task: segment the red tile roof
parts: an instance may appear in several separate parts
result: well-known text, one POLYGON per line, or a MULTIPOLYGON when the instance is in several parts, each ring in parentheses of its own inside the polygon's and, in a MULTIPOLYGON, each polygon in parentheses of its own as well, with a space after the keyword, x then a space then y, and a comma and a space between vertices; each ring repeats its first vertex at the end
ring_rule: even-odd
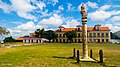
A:
POLYGON ((102 31, 104 31, 111 30, 107 27, 101 27, 100 30, 102 31))
MULTIPOLYGON (((65 28, 61 31, 64 32, 65 32, 74 30, 75 32, 76 28, 65 28)), ((106 31, 111 30, 107 27, 102 27, 101 26, 100 31, 106 31)), ((86 29, 89 31, 94 31, 95 30, 94 27, 90 27, 86 29)), ((54 32, 59 32, 59 30, 55 30, 54 32)))
POLYGON ((23 38, 18 38, 15 40, 23 40, 23 38))
POLYGON ((77 29, 75 28, 66 28, 61 31, 65 32, 75 30, 77 29))

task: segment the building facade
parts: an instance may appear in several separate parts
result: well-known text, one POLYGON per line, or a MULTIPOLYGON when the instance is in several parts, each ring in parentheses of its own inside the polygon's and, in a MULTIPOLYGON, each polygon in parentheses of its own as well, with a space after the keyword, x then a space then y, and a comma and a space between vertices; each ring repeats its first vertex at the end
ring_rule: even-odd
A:
MULTIPOLYGON (((99 24, 98 24, 93 27, 88 27, 87 30, 88 34, 87 32, 87 38, 88 36, 87 41, 89 43, 109 43, 111 38, 110 35, 110 29, 107 27, 103 27, 99 24)), ((55 30, 55 32, 58 36, 59 37, 55 40, 53 41, 56 42, 70 42, 66 36, 64 34, 65 32, 72 31, 72 30, 77 32, 77 37, 75 38, 73 38, 72 42, 79 43, 83 42, 82 41, 82 26, 78 25, 78 26, 75 27, 77 28, 64 28, 63 26, 59 26, 59 29, 57 30, 55 30)))
POLYGON ((48 39, 35 37, 35 33, 33 32, 28 35, 30 36, 21 37, 16 39, 16 41, 20 42, 29 43, 39 43, 48 42, 49 40, 48 39))

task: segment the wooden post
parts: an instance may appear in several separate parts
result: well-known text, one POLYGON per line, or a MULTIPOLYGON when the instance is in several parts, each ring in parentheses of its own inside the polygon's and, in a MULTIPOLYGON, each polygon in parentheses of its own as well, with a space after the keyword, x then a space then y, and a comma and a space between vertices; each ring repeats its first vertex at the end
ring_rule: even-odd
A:
POLYGON ((79 50, 77 50, 77 62, 78 64, 80 60, 79 57, 79 50))
POLYGON ((75 58, 76 57, 75 48, 73 50, 73 58, 75 58))
POLYGON ((90 51, 90 58, 94 58, 92 56, 92 48, 90 51))
POLYGON ((101 49, 99 52, 100 59, 100 63, 103 63, 103 51, 101 49))

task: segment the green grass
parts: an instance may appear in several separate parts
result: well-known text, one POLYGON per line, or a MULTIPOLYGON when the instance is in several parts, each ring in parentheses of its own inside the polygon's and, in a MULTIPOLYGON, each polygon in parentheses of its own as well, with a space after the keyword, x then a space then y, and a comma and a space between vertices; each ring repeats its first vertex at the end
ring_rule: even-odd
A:
MULTIPOLYGON (((89 50, 92 49, 93 49, 93 57, 98 60, 99 60, 98 57, 99 59, 99 55, 98 53, 101 48, 104 52, 104 63, 102 64, 95 62, 84 62, 76 63, 76 60, 72 59, 68 59, 68 57, 72 56, 73 52, 73 48, 79 49, 80 51, 81 56, 82 54, 82 44, 76 43, 47 43, 45 44, 34 44, 30 46, 15 47, 11 48, 0 48, 0 67, 105 67, 109 66, 107 67, 113 66, 120 67, 120 45, 106 44, 89 44, 89 50)), ((17 44, 22 44, 20 43, 19 43, 17 44)), ((13 42, 12 44, 14 44, 13 42)))

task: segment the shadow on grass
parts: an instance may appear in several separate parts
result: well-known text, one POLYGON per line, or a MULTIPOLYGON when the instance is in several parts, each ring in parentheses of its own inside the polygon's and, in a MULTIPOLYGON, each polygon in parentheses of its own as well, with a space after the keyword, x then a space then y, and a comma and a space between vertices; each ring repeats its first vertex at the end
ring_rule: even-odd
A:
POLYGON ((51 57, 56 58, 67 59, 73 59, 75 58, 69 57, 61 57, 57 56, 53 56, 51 57))
POLYGON ((96 61, 91 63, 94 63, 102 65, 100 66, 109 67, 118 67, 116 66, 108 66, 105 62, 101 63, 99 63, 101 62, 94 58, 91 58, 95 60, 96 61))
MULTIPOLYGON (((91 58, 95 60, 96 61, 91 61, 91 63, 97 64, 100 64, 101 66, 108 67, 118 67, 116 66, 109 66, 103 62, 104 63, 101 63, 97 60, 95 58, 91 58)), ((53 56, 51 57, 56 58, 67 59, 71 59, 76 60, 76 58, 72 57, 63 57, 57 56, 53 56)), ((76 61, 72 62, 69 63, 73 64, 81 64, 81 62, 84 63, 90 63, 89 61, 80 61, 79 63, 76 61)))

